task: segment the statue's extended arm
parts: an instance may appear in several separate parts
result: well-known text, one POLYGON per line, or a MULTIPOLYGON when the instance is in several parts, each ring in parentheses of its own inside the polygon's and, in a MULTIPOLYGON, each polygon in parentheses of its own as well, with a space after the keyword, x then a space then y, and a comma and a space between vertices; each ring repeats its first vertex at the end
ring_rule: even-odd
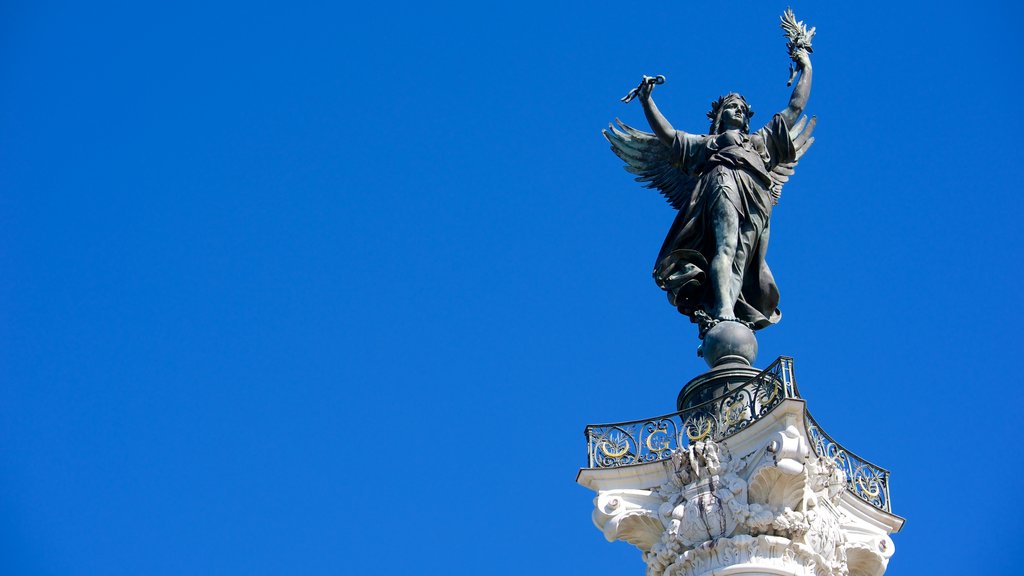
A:
POLYGON ((667 146, 671 146, 675 135, 675 130, 669 122, 660 112, 653 100, 651 96, 653 89, 653 84, 647 84, 641 87, 639 96, 647 119, 653 131, 660 141, 667 146))
POLYGON ((800 76, 792 93, 788 107, 784 110, 781 113, 791 127, 796 123, 806 106, 810 93, 812 77, 812 68, 809 56, 806 51, 801 50, 798 55, 798 64, 800 72, 800 76))

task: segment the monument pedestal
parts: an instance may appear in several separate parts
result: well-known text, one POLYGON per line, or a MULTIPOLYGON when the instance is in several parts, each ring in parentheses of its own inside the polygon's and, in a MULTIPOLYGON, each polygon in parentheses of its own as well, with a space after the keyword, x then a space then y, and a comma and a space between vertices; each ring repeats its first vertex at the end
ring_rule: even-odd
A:
POLYGON ((722 369, 695 379, 679 394, 680 412, 651 419, 586 427, 589 466, 580 470, 576 482, 596 492, 593 521, 609 541, 623 540, 640 548, 649 576, 799 575, 804 576, 881 576, 895 548, 889 534, 899 531, 905 520, 891 513, 888 490, 888 472, 852 454, 824 433, 810 415, 794 384, 791 358, 780 358, 768 369, 737 383, 738 370, 722 369))

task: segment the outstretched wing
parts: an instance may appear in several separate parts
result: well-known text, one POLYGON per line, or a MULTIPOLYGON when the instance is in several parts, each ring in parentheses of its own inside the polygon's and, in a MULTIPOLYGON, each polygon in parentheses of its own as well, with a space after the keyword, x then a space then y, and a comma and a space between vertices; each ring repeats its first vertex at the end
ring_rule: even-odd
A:
POLYGON ((688 205, 692 193, 697 183, 697 178, 687 174, 678 168, 673 162, 671 148, 663 143, 653 134, 637 130, 616 119, 617 126, 610 124, 608 129, 601 132, 610 143, 612 151, 626 163, 625 169, 636 176, 635 181, 644 183, 646 188, 657 188, 673 207, 680 211, 688 205))
POLYGON ((786 183, 793 174, 798 161, 811 146, 814 141, 812 134, 816 124, 816 117, 811 117, 809 122, 807 116, 803 116, 789 132, 790 137, 793 141, 795 152, 794 161, 776 165, 769 174, 772 179, 771 193, 775 204, 777 203, 781 195, 782 186, 786 183))

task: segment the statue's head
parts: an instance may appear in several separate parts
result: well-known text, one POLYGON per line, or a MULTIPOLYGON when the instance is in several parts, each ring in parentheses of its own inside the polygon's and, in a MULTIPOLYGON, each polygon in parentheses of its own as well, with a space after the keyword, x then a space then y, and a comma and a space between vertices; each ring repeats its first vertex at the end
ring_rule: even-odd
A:
POLYGON ((712 107, 707 115, 711 122, 709 134, 719 134, 730 129, 736 129, 745 133, 749 133, 749 120, 755 114, 743 96, 737 93, 730 93, 712 102, 712 107))

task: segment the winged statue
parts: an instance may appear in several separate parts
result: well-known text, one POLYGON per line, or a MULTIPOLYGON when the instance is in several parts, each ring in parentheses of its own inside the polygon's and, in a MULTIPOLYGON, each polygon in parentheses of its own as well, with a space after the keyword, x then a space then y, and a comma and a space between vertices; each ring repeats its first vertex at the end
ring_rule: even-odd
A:
POLYGON ((657 107, 652 96, 654 86, 664 83, 664 77, 646 77, 623 101, 639 98, 653 134, 636 129, 618 120, 603 132, 615 154, 626 163, 625 169, 648 188, 657 189, 678 212, 656 260, 653 276, 673 306, 700 326, 701 339, 710 328, 723 321, 737 321, 754 330, 776 323, 782 317, 778 308, 779 291, 765 259, 769 237, 771 212, 799 161, 814 142, 812 135, 817 119, 802 116, 809 96, 812 74, 809 37, 797 44, 792 34, 799 34, 802 24, 793 33, 792 14, 787 12, 783 27, 790 36, 790 55, 799 74, 787 107, 773 116, 763 127, 752 132, 749 125, 754 112, 743 96, 732 92, 714 101, 708 114, 711 126, 706 134, 693 134, 674 129, 657 107))

